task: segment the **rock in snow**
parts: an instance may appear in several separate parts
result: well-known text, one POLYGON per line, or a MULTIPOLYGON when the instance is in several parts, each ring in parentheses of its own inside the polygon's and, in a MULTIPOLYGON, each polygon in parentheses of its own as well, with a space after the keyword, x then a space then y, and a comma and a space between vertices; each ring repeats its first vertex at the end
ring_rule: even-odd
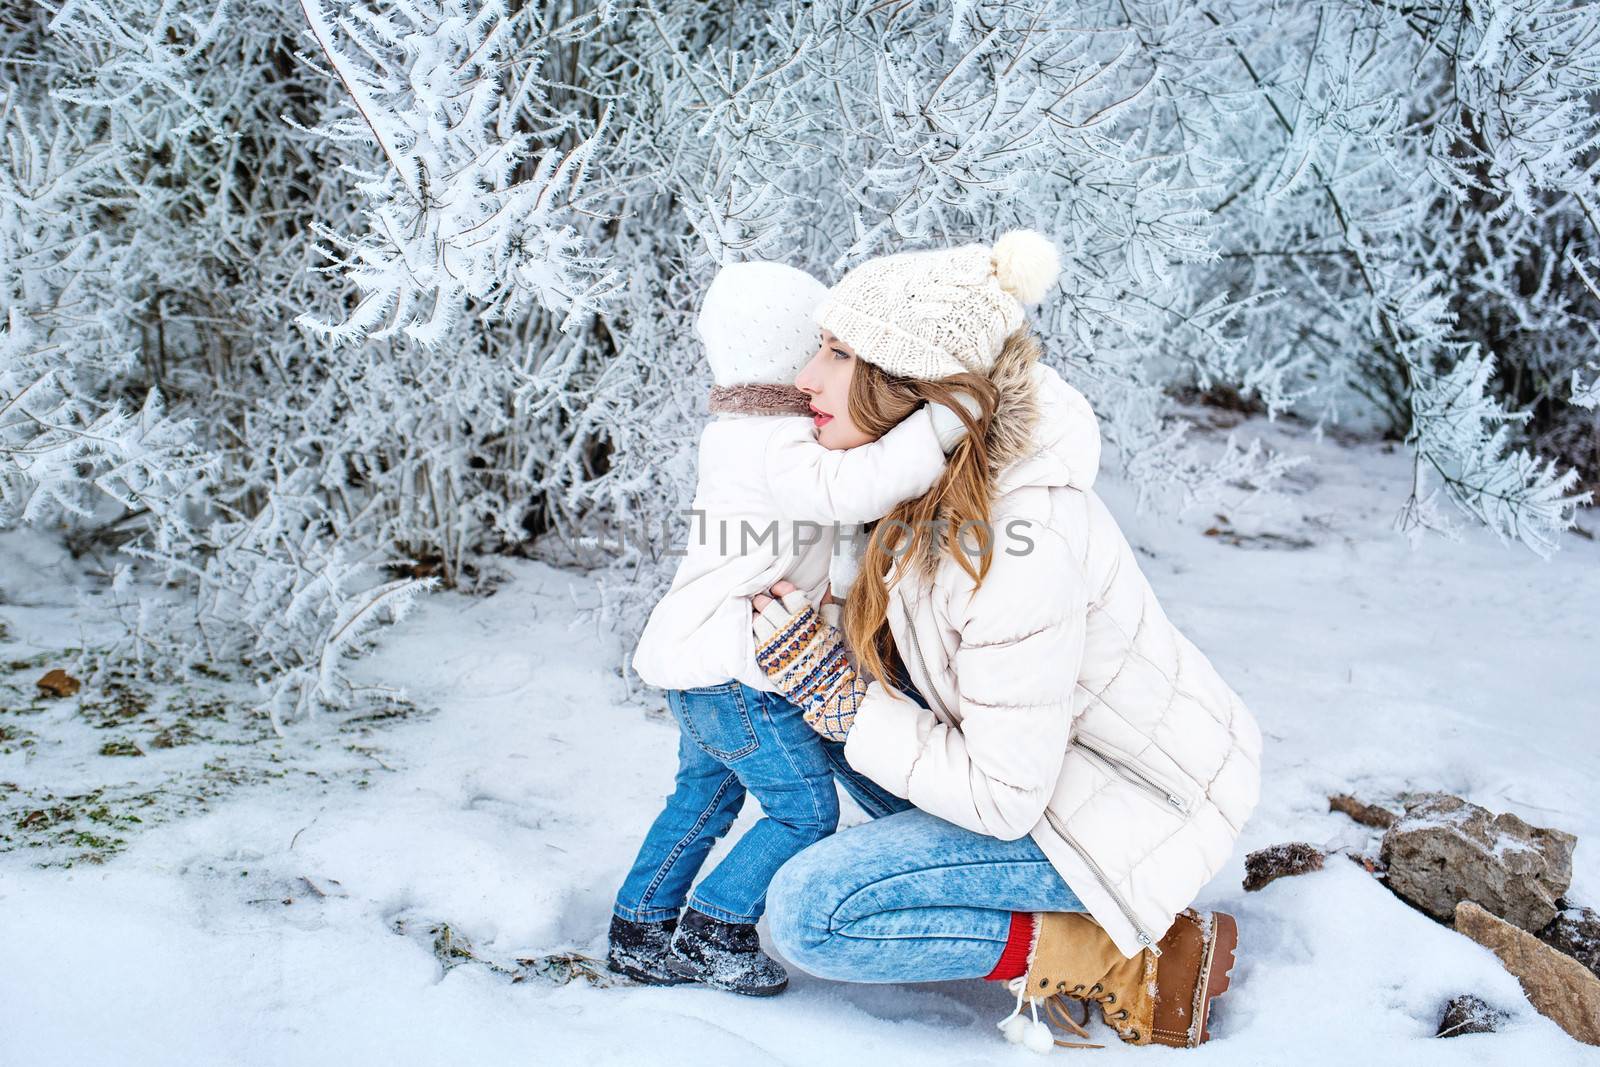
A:
POLYGON ((1584 907, 1569 907, 1547 926, 1537 932, 1537 936, 1547 944, 1575 958, 1600 978, 1600 914, 1593 909, 1584 907))
POLYGON ((1558 901, 1571 885, 1574 836, 1562 831, 1531 826, 1511 813, 1495 814, 1451 794, 1426 794, 1408 803, 1404 816, 1384 834, 1380 853, 1392 891, 1442 922, 1451 922, 1458 902, 1470 900, 1525 931, 1539 931, 1559 913, 1558 901))
POLYGON ((1446 1005, 1435 1036, 1440 1037, 1455 1037, 1469 1034, 1495 1032, 1505 1016, 1479 997, 1471 994, 1464 994, 1452 998, 1446 1005))
POLYGON ((1532 1005, 1577 1040, 1593 1045, 1600 1045, 1600 980, 1574 959, 1546 945, 1536 937, 1494 916, 1470 901, 1462 901, 1455 910, 1456 929, 1493 951, 1505 966, 1518 980, 1532 1005))

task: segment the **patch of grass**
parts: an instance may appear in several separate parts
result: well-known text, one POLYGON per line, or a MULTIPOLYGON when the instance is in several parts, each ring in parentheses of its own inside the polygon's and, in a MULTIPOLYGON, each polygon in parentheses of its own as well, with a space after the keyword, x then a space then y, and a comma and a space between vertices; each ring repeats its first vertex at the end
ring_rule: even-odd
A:
POLYGON ((408 702, 388 702, 376 708, 347 716, 342 720, 345 725, 370 724, 385 724, 398 720, 412 717, 418 711, 417 706, 408 702))
POLYGON ((276 735, 266 716, 257 711, 254 687, 225 679, 223 670, 192 671, 187 679, 157 683, 117 664, 105 667, 72 698, 43 700, 34 683, 48 668, 72 661, 78 650, 55 650, 12 662, 12 673, 0 668, 0 754, 25 749, 30 753, 30 785, 0 782, 0 853, 26 849, 40 868, 110 861, 143 829, 210 808, 219 799, 239 790, 297 776, 323 787, 363 788, 386 754, 375 736, 423 710, 387 699, 353 709, 349 720, 333 715, 287 738, 276 735), (54 782, 72 782, 73 795, 51 787, 54 782))
POLYGON ((181 720, 162 730, 151 739, 150 743, 152 747, 160 749, 169 749, 188 744, 194 739, 194 730, 188 723, 181 720))
POLYGON ((101 804, 83 813, 85 818, 91 821, 104 824, 125 825, 136 825, 144 822, 141 818, 130 813, 114 814, 107 805, 101 804))
MULTIPOLYGON (((96 789, 87 793, 60 797, 45 794, 40 807, 24 807, 14 814, 11 824, 21 837, 23 844, 63 852, 66 857, 57 864, 68 868, 80 862, 102 863, 127 845, 125 833, 145 821, 131 809, 148 808, 158 802, 155 793, 137 793, 108 801, 104 790, 96 789)), ((0 840, 9 842, 15 839, 9 835, 0 835, 0 840)))
POLYGON ((1268 532, 1252 534, 1242 533, 1232 527, 1226 515, 1217 513, 1217 522, 1203 531, 1203 535, 1235 547, 1249 548, 1300 550, 1314 547, 1314 542, 1304 537, 1268 532))
POLYGON ((9 660, 6 665, 9 670, 16 672, 28 671, 46 667, 70 653, 75 653, 79 650, 71 650, 51 651, 47 650, 25 659, 9 660))
POLYGON ((459 937, 447 923, 441 923, 434 930, 433 952, 435 956, 443 965, 447 971, 462 962, 478 960, 469 942, 459 937))
POLYGON ((513 982, 520 982, 529 977, 536 977, 555 985, 565 985, 581 979, 592 986, 605 987, 614 984, 615 980, 599 960, 574 952, 553 954, 531 958, 518 958, 517 962, 521 972, 512 978, 513 982))
POLYGON ((29 811, 17 817, 16 824, 18 829, 31 830, 45 829, 73 819, 76 813, 71 806, 63 804, 51 807, 29 811))
POLYGON ((515 983, 535 978, 554 985, 563 985, 580 980, 602 987, 615 984, 616 978, 608 972, 600 961, 576 952, 559 953, 535 957, 519 957, 509 964, 496 961, 478 952, 471 942, 446 922, 414 922, 406 918, 398 918, 391 923, 392 932, 425 943, 445 973, 464 964, 478 965, 515 983))
POLYGON ((189 669, 196 674, 204 678, 222 681, 231 680, 232 675, 228 672, 208 663, 197 661, 189 665, 189 669))
POLYGON ((202 698, 185 690, 169 704, 169 708, 185 718, 192 720, 221 720, 227 718, 230 709, 233 705, 227 699, 220 697, 202 698))
POLYGON ((101 691, 105 696, 100 699, 81 698, 79 710, 98 729, 106 729, 125 725, 150 711, 153 696, 150 692, 126 687, 114 683, 101 691))
MULTIPOLYGON (((114 851, 126 844, 125 839, 102 837, 86 831, 73 831, 70 838, 70 843, 75 847, 92 850, 103 855, 108 852, 114 851)), ((95 862, 103 862, 102 859, 95 862)))

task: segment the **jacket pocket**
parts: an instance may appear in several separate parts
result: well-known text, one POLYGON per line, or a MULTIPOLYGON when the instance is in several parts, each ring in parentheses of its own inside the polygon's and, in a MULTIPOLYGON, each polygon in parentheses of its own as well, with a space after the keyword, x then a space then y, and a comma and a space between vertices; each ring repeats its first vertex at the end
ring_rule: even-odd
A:
POLYGON ((1179 813, 1188 815, 1196 805, 1191 792, 1174 785, 1099 742, 1074 733, 1071 742, 1102 767, 1118 777, 1140 787, 1155 798, 1179 813))
POLYGON ((759 747, 759 741, 751 720, 744 687, 735 680, 718 685, 669 691, 669 704, 681 725, 698 747, 720 762, 729 762, 747 756, 759 747))

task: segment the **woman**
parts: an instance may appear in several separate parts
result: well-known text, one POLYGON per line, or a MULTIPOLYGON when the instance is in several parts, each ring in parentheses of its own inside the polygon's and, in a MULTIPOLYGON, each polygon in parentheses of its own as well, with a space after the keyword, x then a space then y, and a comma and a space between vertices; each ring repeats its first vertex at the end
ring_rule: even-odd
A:
POLYGON ((1260 737, 1249 711, 1202 654, 1167 620, 1116 523, 1092 489, 1101 450, 1097 422, 1085 398, 1039 360, 1023 311, 1053 284, 1058 268, 1053 244, 1021 230, 995 243, 884 256, 848 272, 816 313, 826 343, 795 383, 813 397, 813 408, 875 437, 923 401, 967 394, 980 409, 936 487, 878 522, 846 604, 843 631, 857 664, 840 664, 837 632, 783 586, 755 603, 765 669, 822 733, 842 743, 854 793, 870 778, 869 812, 880 817, 809 847, 782 867, 767 898, 772 935, 783 954, 807 971, 832 979, 887 982, 979 977, 1012 979, 1019 1009, 1002 1025, 1009 1038, 1049 1048, 1037 1007, 1082 1034, 1066 1011, 1068 998, 1094 1002, 1125 1041, 1185 1046, 1206 1040, 1210 1000, 1226 988, 1237 934, 1232 917, 1187 909, 1203 885, 1225 864, 1258 794, 1260 737), (883 792, 916 806, 891 814, 883 792), (1032 1025, 1019 1016, 1025 998, 1033 1001, 1032 1025))

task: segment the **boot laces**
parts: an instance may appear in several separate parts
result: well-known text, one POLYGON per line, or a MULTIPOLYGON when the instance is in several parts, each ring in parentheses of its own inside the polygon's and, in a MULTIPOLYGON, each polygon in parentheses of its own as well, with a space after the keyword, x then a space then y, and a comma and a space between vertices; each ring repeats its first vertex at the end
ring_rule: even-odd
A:
MULTIPOLYGON (((1039 1008, 1043 1006, 1047 1020, 1079 1037, 1087 1038, 1091 1036, 1085 1027, 1088 1021, 1089 1007, 1085 1002, 1084 1020, 1080 1022, 1071 1015, 1068 998, 1076 995, 1078 999, 1103 1001, 1107 995, 1114 999, 1114 993, 1090 997, 1080 994, 1071 994, 1059 991, 1042 998, 1029 995, 1025 975, 1008 980, 1007 987, 1018 999, 1011 1013, 996 1025, 1004 1031, 1012 1019, 1021 1017, 1025 1002, 1029 1008, 1034 1027, 1043 1026, 1056 1047, 1102 1049, 1103 1045, 1090 1042, 1074 1042, 1062 1040, 1049 1030, 1049 1024, 1039 1020, 1039 1008)), ((1080 985, 1075 988, 1081 991, 1084 987, 1080 985)))
POLYGON ((1081 983, 1069 992, 1058 992, 1056 996, 1064 1005, 1068 997, 1082 1000, 1085 1005, 1085 1023, 1087 1020, 1091 1002, 1099 1004, 1103 1018, 1126 1040, 1136 1040, 1138 1036, 1137 1030, 1118 1028, 1114 1020, 1128 1020, 1129 1011, 1126 1007, 1114 1012, 1109 1007, 1117 1002, 1116 993, 1105 988, 1102 983, 1097 982, 1085 991, 1081 983))

